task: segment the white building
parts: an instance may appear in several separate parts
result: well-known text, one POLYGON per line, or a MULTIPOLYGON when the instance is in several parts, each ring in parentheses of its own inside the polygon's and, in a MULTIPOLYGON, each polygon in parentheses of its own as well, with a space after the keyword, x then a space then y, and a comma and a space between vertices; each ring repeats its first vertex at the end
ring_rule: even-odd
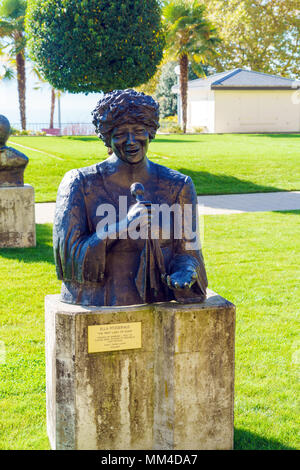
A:
MULTIPOLYGON (((209 133, 238 133, 261 132, 300 132, 300 82, 290 79, 258 72, 240 69, 236 69, 210 76, 204 79, 197 79, 188 82, 187 130, 203 127, 209 133)), ((179 93, 179 85, 172 87, 174 93, 179 93)))

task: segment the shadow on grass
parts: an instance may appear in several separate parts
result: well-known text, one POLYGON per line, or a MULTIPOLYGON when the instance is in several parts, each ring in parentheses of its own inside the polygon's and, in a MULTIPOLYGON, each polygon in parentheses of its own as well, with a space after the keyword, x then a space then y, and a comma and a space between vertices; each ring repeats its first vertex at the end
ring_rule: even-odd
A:
POLYGON ((36 227, 37 243, 36 247, 28 248, 20 248, 0 249, 0 257, 8 259, 17 260, 27 263, 45 262, 50 264, 54 264, 54 259, 52 243, 52 225, 46 224, 41 225, 37 224, 36 227))
POLYGON ((93 136, 65 136, 64 138, 67 140, 73 140, 87 142, 94 142, 98 140, 99 140, 97 136, 97 135, 93 136))
POLYGON ((273 211, 271 212, 285 214, 300 215, 300 209, 297 209, 293 210, 283 210, 273 211))
POLYGON ((288 446, 278 441, 272 439, 268 439, 251 432, 241 429, 235 428, 234 433, 234 450, 296 450, 296 448, 288 446))
POLYGON ((292 134, 294 133, 275 133, 273 134, 248 134, 249 136, 260 137, 265 137, 278 138, 287 139, 285 138, 294 139, 298 139, 300 138, 300 134, 298 133, 292 134))
MULTIPOLYGON (((201 143, 201 140, 183 139, 177 138, 180 136, 176 135, 176 138, 173 137, 175 136, 170 134, 168 139, 166 136, 161 137, 160 135, 157 135, 153 141, 151 142, 164 143, 169 143, 167 144, 174 143, 180 143, 184 144, 193 143, 201 143)), ((187 135, 182 134, 182 137, 190 137, 190 136, 186 134, 187 135)))
POLYGON ((218 174, 214 174, 204 171, 192 170, 188 168, 181 168, 177 169, 184 174, 191 177, 194 183, 198 195, 236 194, 255 193, 284 191, 284 189, 280 189, 274 186, 260 185, 246 180, 242 180, 233 176, 218 174))

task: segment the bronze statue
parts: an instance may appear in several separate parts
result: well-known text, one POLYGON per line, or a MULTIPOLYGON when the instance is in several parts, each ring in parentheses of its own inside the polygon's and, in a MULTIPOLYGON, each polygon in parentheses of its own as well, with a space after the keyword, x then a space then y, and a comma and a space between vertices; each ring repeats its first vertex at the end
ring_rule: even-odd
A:
POLYGON ((61 298, 63 302, 85 305, 103 306, 128 305, 175 300, 182 302, 202 302, 206 297, 207 278, 199 240, 197 222, 196 192, 191 178, 173 170, 152 162, 146 156, 149 143, 154 138, 159 125, 159 106, 151 97, 132 90, 116 90, 103 96, 93 112, 93 121, 97 133, 109 149, 109 157, 104 161, 92 166, 71 171, 66 174, 58 190, 54 228, 54 253, 58 278, 63 280, 61 298), (185 207, 190 214, 188 226, 182 231, 185 207), (169 218, 162 211, 170 207, 169 218))
POLYGON ((24 186, 24 172, 26 167, 28 163, 28 158, 24 154, 13 148, 5 146, 9 137, 11 128, 8 119, 4 116, 0 114, 0 186, 24 186))

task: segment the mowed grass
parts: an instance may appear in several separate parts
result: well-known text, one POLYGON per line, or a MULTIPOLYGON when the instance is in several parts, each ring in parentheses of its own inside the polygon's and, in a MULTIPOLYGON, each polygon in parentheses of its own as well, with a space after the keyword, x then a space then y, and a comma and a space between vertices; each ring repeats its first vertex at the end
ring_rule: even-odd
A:
POLYGON ((53 256, 51 232, 53 228, 49 225, 37 225, 37 247, 30 249, 14 249, 6 250, 0 249, 0 338, 5 344, 5 358, 2 343, 0 362, 4 362, 0 367, 0 449, 48 449, 49 445, 46 433, 45 404, 44 299, 45 295, 59 292, 59 283, 56 278, 53 256))
MULTIPOLYGON (((148 156, 153 161, 177 170, 192 177, 198 194, 221 194, 267 192, 283 190, 300 190, 300 134, 278 134, 250 135, 225 134, 223 135, 157 135, 156 139, 150 144, 148 156)), ((65 173, 70 169, 84 167, 101 161, 107 157, 107 151, 103 143, 96 137, 18 137, 12 136, 8 144, 27 154, 30 158, 30 162, 25 174, 25 182, 35 187, 37 202, 44 202, 55 201, 59 184, 65 173)))
MULTIPOLYGON (((300 354, 298 314, 300 305, 299 286, 299 229, 300 212, 255 213, 226 216, 204 216, 204 251, 209 281, 209 287, 237 305, 236 337, 235 420, 235 449, 299 449, 297 416, 299 411, 297 404, 297 387, 299 383, 299 368, 300 354)), ((2 349, 0 371, 0 449, 49 449, 46 431, 44 333, 44 295, 58 293, 61 285, 56 279, 52 253, 52 227, 48 225, 37 225, 38 246, 34 249, 18 250, 0 250, 0 325, 0 340, 5 344, 6 360, 2 349)))

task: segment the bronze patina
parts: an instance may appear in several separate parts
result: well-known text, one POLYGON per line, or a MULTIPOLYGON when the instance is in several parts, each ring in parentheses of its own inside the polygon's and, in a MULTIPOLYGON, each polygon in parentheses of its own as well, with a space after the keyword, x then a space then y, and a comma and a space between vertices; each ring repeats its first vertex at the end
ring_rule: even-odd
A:
POLYGON ((8 147, 7 148, 6 143, 9 137, 11 128, 8 119, 4 116, 0 114, 0 186, 24 186, 24 172, 26 167, 28 163, 28 157, 14 148, 8 147))
POLYGON ((159 125, 159 106, 151 97, 132 90, 117 90, 103 95, 93 112, 93 121, 98 135, 109 149, 109 157, 101 163, 67 172, 58 190, 54 228, 54 253, 58 278, 62 280, 61 301, 75 304, 101 306, 128 305, 176 300, 180 302, 200 302, 205 299, 207 284, 206 272, 199 240, 197 217, 197 199, 194 186, 190 177, 151 161, 147 157, 148 144, 154 138, 159 125), (176 216, 171 212, 168 230, 163 227, 164 217, 156 215, 162 205, 169 208, 176 207, 183 210, 176 216), (175 226, 183 224, 183 212, 186 206, 190 209, 190 225, 180 238, 177 234, 175 226), (105 216, 104 208, 112 208, 116 214, 115 223, 107 223, 105 229, 98 229, 105 216), (133 225, 148 237, 128 236, 133 225), (120 199, 126 202, 125 210, 120 208, 120 199), (194 235, 193 247, 187 248, 194 235))

